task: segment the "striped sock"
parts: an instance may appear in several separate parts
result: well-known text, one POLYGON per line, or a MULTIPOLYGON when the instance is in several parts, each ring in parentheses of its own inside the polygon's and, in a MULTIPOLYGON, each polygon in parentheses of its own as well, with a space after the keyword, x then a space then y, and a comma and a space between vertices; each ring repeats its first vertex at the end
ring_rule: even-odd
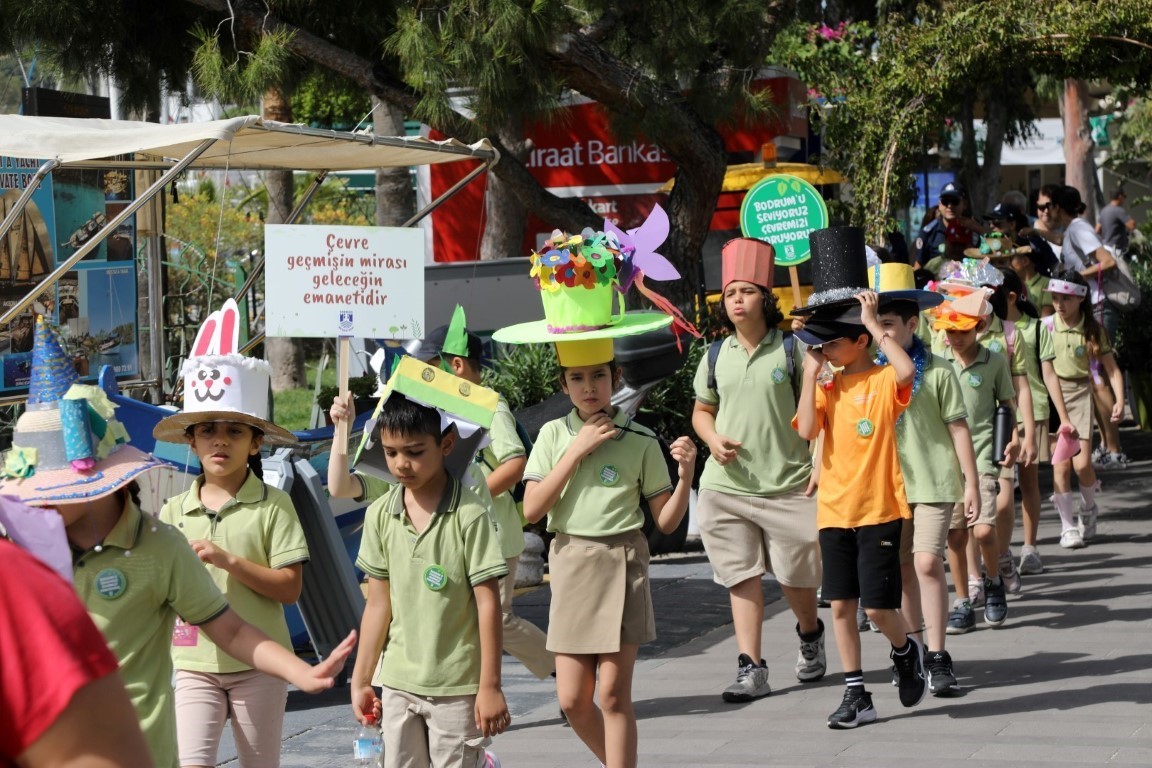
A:
POLYGON ((864 687, 862 669, 845 673, 845 680, 847 688, 851 689, 856 688, 862 691, 864 687))

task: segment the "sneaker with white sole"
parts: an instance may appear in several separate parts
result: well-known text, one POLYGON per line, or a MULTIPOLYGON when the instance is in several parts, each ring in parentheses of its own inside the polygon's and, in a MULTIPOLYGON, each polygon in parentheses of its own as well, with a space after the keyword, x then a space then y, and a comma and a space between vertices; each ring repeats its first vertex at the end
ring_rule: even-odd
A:
POLYGON ((743 653, 738 656, 738 672, 735 682, 722 693, 723 700, 732 703, 746 702, 770 695, 771 691, 768 680, 769 671, 767 666, 762 659, 759 665, 755 664, 749 656, 743 653))
POLYGON ((1081 536, 1082 540, 1086 543, 1096 536, 1099 507, 1094 501, 1090 509, 1081 508, 1077 528, 1081 536))
POLYGON ((969 600, 957 599, 954 605, 953 610, 949 613, 947 622, 946 633, 951 635, 967 633, 975 627, 976 622, 974 610, 969 600))
POLYGON ((1043 564, 1037 549, 1033 546, 1028 545, 1024 545, 1021 550, 1021 556, 1018 570, 1020 574, 1027 575, 1035 575, 1043 572, 1043 564))
POLYGON ((501 768, 501 762, 495 753, 485 750, 485 759, 484 768, 501 768))
POLYGON ((928 689, 935 696, 946 696, 958 689, 958 683, 953 671, 951 657, 946 650, 928 652, 925 663, 928 680, 928 689))
POLYGON ((1000 555, 999 562, 999 574, 1005 589, 1007 593, 1015 595, 1020 593, 1022 585, 1020 574, 1016 567, 1015 559, 1010 550, 1000 555))
POLYGON ((861 632, 868 631, 870 622, 867 616, 866 610, 862 606, 858 605, 856 619, 858 630, 861 632))
POLYGON ((1005 590, 1005 586, 1002 580, 998 579, 997 581, 985 580, 985 591, 986 599, 984 613, 985 623, 994 628, 998 628, 1003 624, 1007 616, 1008 612, 1005 590))
POLYGON ((863 724, 875 721, 877 716, 870 693, 859 686, 847 688, 839 708, 828 717, 828 727, 836 729, 851 729, 863 724))
POLYGON ((1126 469, 1129 463, 1128 457, 1121 452, 1112 453, 1106 451, 1099 459, 1093 458, 1093 468, 1100 470, 1121 470, 1126 469))
POLYGON ((894 647, 890 652, 890 657, 897 669, 899 677, 899 696, 901 703, 904 707, 912 707, 918 704, 923 698, 927 689, 927 684, 923 658, 924 650, 919 640, 913 635, 907 635, 908 641, 908 650, 903 654, 898 654, 894 647))
POLYGON ((1083 548, 1085 545, 1082 534, 1077 528, 1070 528, 1063 531, 1060 538, 1060 547, 1067 549, 1076 549, 1083 548))
MULTIPOLYGON (((805 641, 801 635, 799 653, 796 664, 796 675, 798 680, 805 683, 818 681, 825 675, 827 667, 826 658, 824 623, 818 619, 819 635, 815 640, 805 641)), ((798 622, 796 627, 797 635, 801 634, 798 622)))
POLYGON ((1094 448, 1091 454, 1091 460, 1094 466, 1095 467, 1099 467, 1100 462, 1102 462, 1109 453, 1103 443, 1094 448))

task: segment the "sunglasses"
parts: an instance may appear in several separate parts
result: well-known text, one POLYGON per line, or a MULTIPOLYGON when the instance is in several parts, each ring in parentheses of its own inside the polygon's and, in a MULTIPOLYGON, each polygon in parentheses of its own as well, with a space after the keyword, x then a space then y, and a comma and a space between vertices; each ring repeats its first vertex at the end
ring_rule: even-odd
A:
POLYGON ((940 205, 947 207, 954 207, 959 205, 961 201, 957 198, 942 198, 940 201, 940 205))
POLYGON ((1055 207, 1054 203, 1046 203, 1044 204, 1037 204, 1036 209, 1040 212, 1044 212, 1055 207))

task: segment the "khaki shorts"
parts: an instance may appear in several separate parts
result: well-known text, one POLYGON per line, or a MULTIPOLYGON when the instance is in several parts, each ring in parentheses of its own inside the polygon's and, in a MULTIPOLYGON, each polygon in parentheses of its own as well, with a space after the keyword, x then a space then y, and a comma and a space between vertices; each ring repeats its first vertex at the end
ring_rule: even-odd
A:
POLYGON ((549 562, 551 597, 546 647, 548 651, 574 655, 616 653, 622 644, 643 644, 656 638, 654 616, 648 572, 650 557, 646 539, 640 529, 607 537, 587 538, 560 533, 551 542, 549 562))
POLYGON ((996 502, 999 491, 999 477, 992 475, 980 473, 978 482, 981 505, 980 517, 974 522, 967 524, 962 502, 955 504, 953 508, 950 530, 970 528, 976 525, 996 525, 996 502))
POLYGON ((900 547, 900 563, 905 564, 912 562, 914 553, 927 552, 943 559, 946 549, 948 532, 955 504, 944 502, 937 503, 920 503, 910 504, 913 515, 912 519, 904 519, 900 547))
POLYGON ((1081 379, 1060 379, 1060 387, 1071 424, 1078 432, 1080 440, 1091 440, 1093 420, 1093 412, 1091 379, 1087 378, 1081 379))
POLYGON ((816 521, 816 499, 796 492, 770 497, 744 496, 701 489, 698 506, 698 523, 705 548, 717 582, 728 588, 770 572, 783 586, 814 589, 820 586, 822 573, 816 521))
MULTIPOLYGON (((1038 462, 1049 462, 1051 456, 1049 440, 1049 432, 1048 419, 1036 420, 1034 432, 1037 457, 1034 466, 1038 462)), ((999 476, 1001 479, 1014 480, 1017 466, 1019 466, 1019 460, 1013 467, 1001 469, 999 476)), ((1017 429, 1019 441, 1023 445, 1025 431, 1022 422, 1017 429)))
POLYGON ((481 768, 486 764, 485 747, 491 743, 475 725, 475 695, 427 697, 383 686, 380 697, 382 710, 381 724, 384 749, 384 768, 481 768))
POLYGON ((216 766, 219 743, 225 722, 231 717, 239 761, 247 768, 277 768, 280 764, 280 750, 288 684, 280 679, 256 670, 222 674, 177 670, 175 680, 176 715, 180 764, 184 766, 216 766))

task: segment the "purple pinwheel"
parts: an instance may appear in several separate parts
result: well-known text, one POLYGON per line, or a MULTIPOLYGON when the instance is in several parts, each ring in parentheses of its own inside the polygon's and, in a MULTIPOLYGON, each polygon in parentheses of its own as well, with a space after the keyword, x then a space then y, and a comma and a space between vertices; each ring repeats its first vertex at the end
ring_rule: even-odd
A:
POLYGON ((638 270, 651 279, 663 281, 680 279, 680 274, 669 261, 655 250, 665 241, 670 229, 669 219, 666 213, 659 205, 655 205, 650 215, 639 227, 625 232, 606 219, 604 223, 604 232, 613 234, 619 241, 623 258, 623 263, 619 276, 620 292, 627 292, 635 277, 635 271, 638 270))

